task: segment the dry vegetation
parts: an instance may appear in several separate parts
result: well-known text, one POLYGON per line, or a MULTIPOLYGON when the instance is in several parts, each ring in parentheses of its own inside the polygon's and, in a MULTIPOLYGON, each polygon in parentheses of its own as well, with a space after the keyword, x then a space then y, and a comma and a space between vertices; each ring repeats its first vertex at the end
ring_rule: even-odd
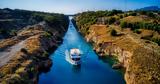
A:
POLYGON ((0 50, 2 50, 15 44, 19 42, 19 40, 18 39, 10 38, 9 39, 5 39, 0 41, 0 50))
MULTIPOLYGON (((30 84, 36 83, 38 74, 41 69, 46 67, 48 68, 51 64, 52 63, 50 59, 48 57, 48 49, 52 48, 54 47, 55 49, 57 45, 53 45, 58 43, 56 43, 55 39, 61 35, 57 34, 54 37, 46 31, 44 26, 42 26, 46 24, 41 25, 37 24, 28 28, 24 28, 24 30, 19 31, 17 37, 23 37, 23 39, 19 39, 17 38, 18 41, 15 41, 15 40, 11 38, 6 40, 4 40, 3 44, 1 44, 2 47, 11 46, 16 44, 19 42, 24 41, 24 46, 20 51, 16 52, 17 53, 13 55, 13 59, 12 59, 5 65, 1 67, 0 68, 0 82, 6 84, 6 83, 9 84, 15 83, 20 84, 24 83, 27 84, 32 83, 30 84), (12 43, 12 45, 10 44, 7 43, 12 43)), ((53 29, 49 30, 52 31, 53 29)), ((50 29, 49 27, 48 30, 50 29)), ((4 50, 5 52, 5 49, 4 50)))
MULTIPOLYGON (((138 84, 144 83, 145 84, 154 83, 152 84, 157 84, 160 80, 160 69, 159 71, 160 65, 160 60, 159 62, 160 56, 160 47, 156 44, 150 41, 147 43, 146 44, 146 40, 142 40, 140 37, 145 34, 145 35, 149 35, 145 33, 149 31, 143 31, 143 33, 139 34, 141 35, 133 33, 131 30, 124 29, 122 32, 120 27, 111 25, 112 26, 106 27, 106 25, 92 25, 89 29, 90 34, 86 35, 86 39, 93 43, 94 46, 96 51, 99 52, 106 52, 102 55, 104 55, 108 54, 107 50, 112 49, 113 51, 113 47, 109 47, 104 45, 102 51, 99 50, 100 48, 99 44, 103 44, 106 42, 113 42, 111 43, 115 46, 117 46, 124 51, 128 51, 128 52, 132 53, 132 56, 128 59, 130 62, 124 65, 127 65, 126 69, 126 73, 128 73, 126 77, 127 81, 127 83, 132 84, 133 82, 128 81, 130 76, 132 76, 133 73, 134 75, 133 80, 138 82, 138 84), (115 29, 117 32, 117 34, 121 34, 123 35, 117 36, 113 36, 110 34, 112 29, 115 29)), ((148 33, 152 33, 154 32, 150 32, 148 33)), ((115 54, 114 52, 111 53, 115 54)))
MULTIPOLYGON (((124 68, 125 67, 126 68, 125 77, 127 84, 158 84, 160 81, 160 60, 160 48, 159 44, 160 40, 160 36, 159 27, 160 27, 159 23, 160 17, 159 15, 155 15, 149 12, 148 14, 141 14, 141 12, 133 12, 114 14, 110 16, 106 15, 105 14, 104 16, 102 11, 102 16, 99 17, 100 14, 96 16, 97 20, 93 24, 94 19, 90 21, 91 16, 89 11, 88 13, 83 13, 78 15, 75 19, 77 22, 78 27, 81 32, 85 37, 88 42, 92 43, 93 46, 97 53, 101 56, 107 56, 112 54, 114 56, 120 61, 118 62, 122 62, 124 68), (88 22, 84 23, 82 22, 85 21, 88 20, 88 22), (89 18, 85 17, 90 14, 89 18), (111 18, 112 16, 112 19, 108 19, 111 18)), ((98 12, 94 12, 95 14, 98 12)), ((106 13, 105 10, 104 13, 106 13)), ((93 17, 95 17, 94 14, 93 17)))

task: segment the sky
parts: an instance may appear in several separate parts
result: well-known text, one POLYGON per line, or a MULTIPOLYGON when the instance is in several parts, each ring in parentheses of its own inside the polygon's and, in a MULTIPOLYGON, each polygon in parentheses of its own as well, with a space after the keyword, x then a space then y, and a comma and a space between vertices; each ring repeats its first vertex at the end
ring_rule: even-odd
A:
POLYGON ((0 0, 0 8, 4 8, 19 9, 31 10, 38 11, 50 12, 59 13, 69 14, 73 14, 85 11, 89 11, 104 10, 110 10, 114 9, 125 10, 132 10, 149 6, 159 6, 160 8, 160 0, 0 0))

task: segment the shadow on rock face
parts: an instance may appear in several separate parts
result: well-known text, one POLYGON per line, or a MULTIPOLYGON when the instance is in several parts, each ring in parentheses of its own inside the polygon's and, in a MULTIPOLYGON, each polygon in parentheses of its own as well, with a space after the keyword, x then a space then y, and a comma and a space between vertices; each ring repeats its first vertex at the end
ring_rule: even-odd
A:
POLYGON ((41 73, 45 73, 49 72, 52 65, 53 64, 51 59, 49 59, 43 62, 42 63, 41 65, 40 63, 40 69, 39 67, 40 73, 41 75, 41 73))

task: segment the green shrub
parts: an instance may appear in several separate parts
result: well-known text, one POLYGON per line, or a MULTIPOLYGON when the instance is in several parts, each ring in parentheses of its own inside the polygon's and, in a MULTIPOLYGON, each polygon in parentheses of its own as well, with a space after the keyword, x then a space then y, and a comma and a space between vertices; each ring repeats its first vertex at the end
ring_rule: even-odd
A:
POLYGON ((109 18, 108 22, 110 23, 108 24, 113 24, 116 20, 116 18, 112 17, 110 18, 109 18))
POLYGON ((124 13, 120 10, 113 10, 108 12, 108 16, 113 16, 114 15, 124 13))
POLYGON ((128 14, 131 16, 136 16, 138 14, 136 12, 132 12, 128 14))
POLYGON ((133 23, 129 23, 133 25, 129 27, 133 30, 142 28, 141 27, 141 23, 140 22, 137 22, 133 23))
POLYGON ((125 12, 124 17, 127 17, 129 15, 126 13, 125 12))
POLYGON ((150 40, 151 40, 152 37, 150 36, 144 36, 146 37, 141 37, 141 39, 150 40))
POLYGON ((123 18, 123 15, 120 15, 119 17, 120 19, 123 18))
POLYGON ((132 32, 139 34, 141 34, 141 31, 138 29, 136 29, 132 32))
POLYGON ((154 13, 152 12, 147 12, 147 16, 154 18, 156 17, 154 13))
POLYGON ((9 82, 6 84, 22 84, 22 82, 21 78, 19 74, 14 74, 13 77, 6 81, 9 82))
POLYGON ((50 54, 46 51, 44 51, 42 55, 44 57, 48 57, 49 55, 50 54))
POLYGON ((156 38, 152 38, 151 40, 156 43, 160 46, 160 39, 156 38))
POLYGON ((117 36, 117 31, 114 29, 111 30, 111 35, 113 36, 117 36))
POLYGON ((160 24, 154 23, 138 22, 136 22, 130 23, 125 21, 121 21, 120 24, 121 27, 124 28, 131 28, 131 30, 140 29, 144 29, 153 30, 159 32, 160 32, 160 24))
POLYGON ((10 35, 14 35, 13 36, 17 35, 17 30, 14 29, 10 31, 10 35))
POLYGON ((27 49, 23 48, 20 50, 20 51, 26 54, 28 53, 27 49))
POLYGON ((0 72, 0 78, 4 77, 4 74, 0 72))
POLYGON ((148 13, 145 11, 140 11, 138 12, 142 15, 146 15, 148 13))
POLYGON ((127 28, 127 22, 123 21, 121 22, 120 23, 121 28, 127 28))
POLYGON ((50 38, 52 37, 52 34, 48 32, 45 32, 44 36, 45 34, 45 37, 50 38))
POLYGON ((4 34, 4 35, 8 33, 7 30, 0 28, 0 34, 4 34))

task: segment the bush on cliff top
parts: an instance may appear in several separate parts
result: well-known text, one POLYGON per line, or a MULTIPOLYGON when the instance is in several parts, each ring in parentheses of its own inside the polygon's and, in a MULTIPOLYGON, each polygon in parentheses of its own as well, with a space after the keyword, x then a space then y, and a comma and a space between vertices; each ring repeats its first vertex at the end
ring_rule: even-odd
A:
POLYGON ((48 32, 45 32, 44 35, 45 37, 50 38, 52 37, 52 33, 48 32))
POLYGON ((111 35, 113 36, 117 36, 117 31, 114 29, 111 30, 111 35))

